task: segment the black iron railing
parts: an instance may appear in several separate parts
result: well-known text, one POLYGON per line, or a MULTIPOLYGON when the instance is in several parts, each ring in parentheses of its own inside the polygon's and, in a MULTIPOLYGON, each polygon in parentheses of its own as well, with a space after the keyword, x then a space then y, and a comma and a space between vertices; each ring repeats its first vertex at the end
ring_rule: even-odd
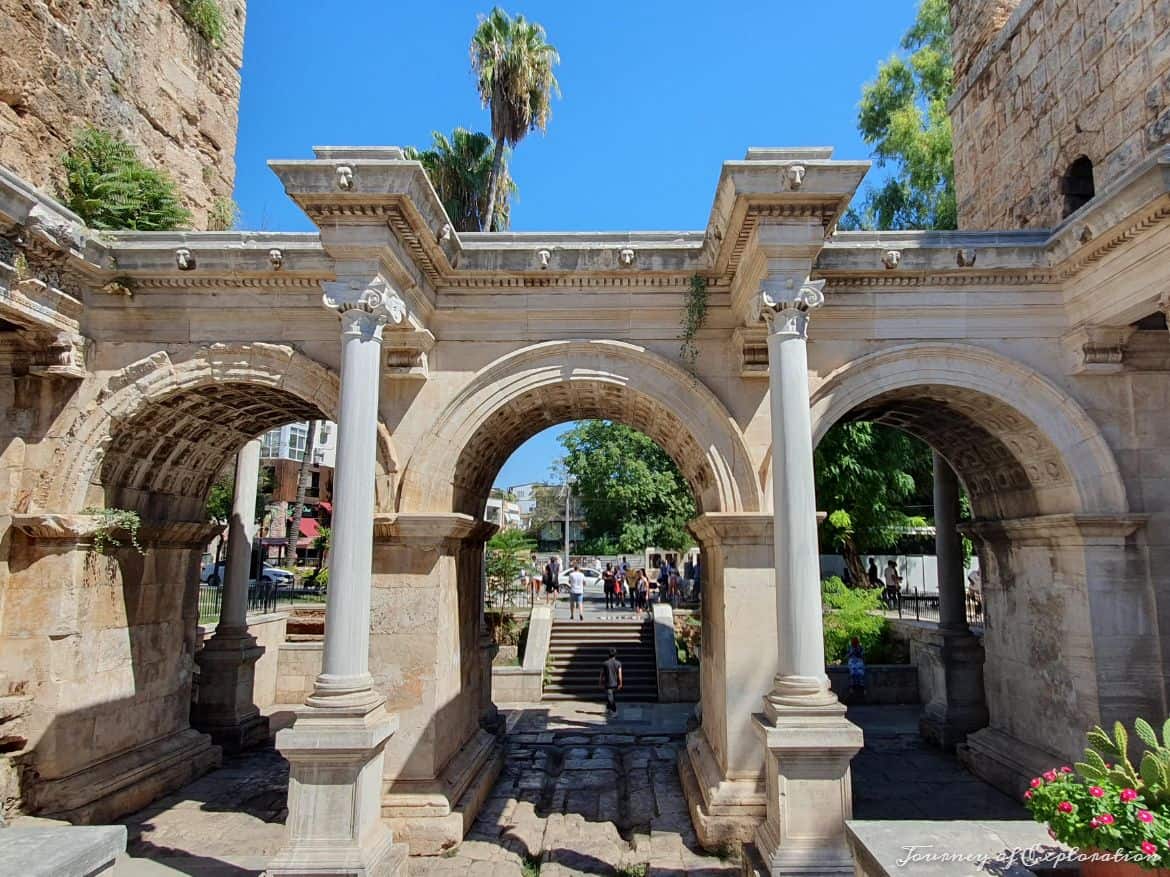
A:
MULTIPOLYGON (((889 609, 897 611, 898 617, 924 621, 938 622, 940 618, 939 611, 939 595, 935 592, 919 592, 914 588, 911 592, 904 592, 892 600, 889 609)), ((979 596, 970 594, 966 597, 966 615, 968 624, 980 625, 984 623, 982 600, 979 596)))
POLYGON ((485 596, 485 608, 494 609, 525 608, 531 608, 533 604, 533 591, 529 585, 517 582, 504 586, 489 581, 485 596))
MULTIPOLYGON (((214 625, 218 623, 222 604, 222 586, 215 586, 200 584, 198 597, 199 623, 204 626, 214 625)), ((264 614, 274 611, 277 603, 277 591, 275 586, 263 583, 259 583, 248 588, 247 612, 251 613, 264 614)))

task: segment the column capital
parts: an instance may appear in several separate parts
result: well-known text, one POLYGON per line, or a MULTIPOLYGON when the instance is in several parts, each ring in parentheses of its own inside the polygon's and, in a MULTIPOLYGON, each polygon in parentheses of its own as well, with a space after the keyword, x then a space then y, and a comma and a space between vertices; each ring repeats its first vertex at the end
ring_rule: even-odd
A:
POLYGON ((407 305, 399 293, 380 273, 370 277, 350 277, 322 283, 324 306, 337 312, 342 320, 343 334, 357 334, 374 337, 381 341, 381 330, 386 324, 402 325, 407 319, 407 305))
POLYGON ((808 311, 823 306, 825 280, 799 282, 790 278, 767 278, 761 283, 761 287, 753 303, 755 322, 762 318, 767 324, 769 335, 787 336, 807 338, 808 311))

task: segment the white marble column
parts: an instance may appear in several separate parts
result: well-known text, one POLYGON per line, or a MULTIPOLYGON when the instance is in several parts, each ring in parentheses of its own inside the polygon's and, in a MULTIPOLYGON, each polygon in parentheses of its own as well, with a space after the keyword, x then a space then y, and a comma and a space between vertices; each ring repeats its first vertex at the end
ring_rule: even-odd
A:
POLYGON ((968 632, 962 544, 962 538, 957 529, 960 510, 959 488, 957 477, 945 459, 935 451, 933 457, 934 511, 936 538, 936 556, 939 599, 940 629, 961 632, 968 632))
POLYGON ((197 698, 192 706, 192 725, 210 734, 214 742, 230 752, 243 750, 268 740, 268 719, 261 715, 254 701, 254 665, 265 650, 247 630, 248 585, 255 530, 255 512, 261 441, 256 439, 246 443, 237 456, 225 573, 222 584, 220 618, 214 634, 196 656, 199 672, 197 698))
POLYGON ((221 602, 221 612, 216 632, 245 629, 250 574, 256 527, 255 517, 261 446, 259 438, 248 441, 238 453, 233 488, 233 498, 221 602))
POLYGON ((384 698, 374 691, 368 665, 379 386, 382 373, 382 332, 387 323, 401 323, 407 317, 403 298, 379 275, 325 283, 324 305, 338 312, 341 320, 341 384, 334 483, 332 546, 322 671, 293 726, 277 735, 277 748, 291 762, 287 843, 267 871, 270 876, 365 877, 404 873, 406 845, 393 843, 393 835, 381 816, 384 749, 398 722, 384 710, 384 698))
POLYGON ((851 815, 850 760, 863 743, 860 730, 845 719, 844 709, 830 689, 825 667, 806 341, 809 311, 824 303, 823 282, 801 281, 789 273, 766 278, 758 299, 759 312, 767 322, 770 378, 778 662, 773 688, 765 698, 764 719, 757 724, 765 745, 766 819, 756 832, 756 846, 764 867, 772 874, 853 874, 853 864, 844 836, 844 823, 851 815))

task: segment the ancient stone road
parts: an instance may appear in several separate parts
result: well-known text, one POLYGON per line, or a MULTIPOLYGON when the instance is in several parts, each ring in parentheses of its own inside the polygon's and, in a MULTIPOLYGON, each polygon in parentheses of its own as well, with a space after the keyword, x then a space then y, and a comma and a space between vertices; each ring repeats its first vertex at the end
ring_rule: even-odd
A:
MULTIPOLYGON (((411 859, 410 874, 426 877, 467 877, 541 874, 546 877, 586 874, 638 874, 645 865, 647 876, 737 874, 739 866, 698 849, 674 764, 693 705, 684 704, 625 705, 617 720, 606 721, 601 704, 564 702, 509 709, 505 769, 466 841, 451 856, 411 859)), ((120 863, 115 877, 249 877, 260 874, 282 842, 288 765, 271 749, 228 760, 224 767, 124 821, 130 829, 129 858, 120 863)), ((939 818, 1028 818, 1022 807, 964 772, 954 759, 922 744, 916 737, 917 707, 854 707, 849 715, 866 730, 866 748, 856 757, 853 767, 855 814, 858 818, 906 819, 939 818)))

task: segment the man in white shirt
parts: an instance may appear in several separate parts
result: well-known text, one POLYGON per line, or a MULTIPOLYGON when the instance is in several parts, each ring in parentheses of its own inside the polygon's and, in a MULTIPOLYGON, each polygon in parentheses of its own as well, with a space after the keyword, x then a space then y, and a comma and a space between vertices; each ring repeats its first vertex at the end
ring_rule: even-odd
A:
POLYGON ((575 562, 568 577, 570 602, 570 620, 574 619, 574 607, 579 620, 583 620, 583 604, 585 585, 585 577, 575 562))

